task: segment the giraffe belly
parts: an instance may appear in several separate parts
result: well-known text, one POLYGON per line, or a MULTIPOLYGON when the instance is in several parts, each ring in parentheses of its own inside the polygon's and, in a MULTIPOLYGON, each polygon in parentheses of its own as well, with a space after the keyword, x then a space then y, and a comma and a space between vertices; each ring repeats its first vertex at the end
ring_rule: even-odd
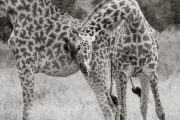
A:
POLYGON ((66 56, 67 57, 63 56, 64 57, 60 56, 58 57, 57 57, 53 59, 50 60, 50 59, 41 58, 39 64, 38 68, 37 69, 36 73, 44 73, 51 76, 60 77, 66 77, 75 73, 78 71, 79 71, 79 67, 78 66, 73 59, 67 59, 69 60, 65 59, 68 57, 66 56))

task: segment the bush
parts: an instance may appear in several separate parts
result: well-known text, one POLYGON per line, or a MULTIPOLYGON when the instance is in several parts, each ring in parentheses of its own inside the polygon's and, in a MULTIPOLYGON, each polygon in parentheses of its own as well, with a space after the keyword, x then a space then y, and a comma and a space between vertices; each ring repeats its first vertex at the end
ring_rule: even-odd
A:
POLYGON ((180 40, 180 31, 175 29, 176 28, 170 28, 164 31, 160 34, 158 34, 159 39, 160 43, 159 50, 159 57, 158 72, 162 75, 167 77, 167 78, 172 74, 179 74, 180 72, 180 56, 179 52, 180 40))

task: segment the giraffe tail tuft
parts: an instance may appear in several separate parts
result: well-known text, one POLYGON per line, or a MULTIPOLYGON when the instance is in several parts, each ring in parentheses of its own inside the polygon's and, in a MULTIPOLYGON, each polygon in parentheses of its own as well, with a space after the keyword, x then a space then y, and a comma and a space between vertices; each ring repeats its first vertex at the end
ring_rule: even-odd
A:
POLYGON ((112 95, 110 95, 112 100, 116 107, 117 105, 118 107, 118 98, 115 96, 111 94, 112 95))
POLYGON ((141 88, 137 87, 136 88, 132 88, 132 92, 141 98, 141 88))

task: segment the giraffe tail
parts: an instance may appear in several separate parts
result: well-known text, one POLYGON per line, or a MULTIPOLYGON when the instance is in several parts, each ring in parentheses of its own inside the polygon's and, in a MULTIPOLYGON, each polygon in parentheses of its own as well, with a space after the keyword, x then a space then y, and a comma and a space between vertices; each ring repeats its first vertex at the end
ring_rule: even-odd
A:
POLYGON ((130 78, 132 86, 132 92, 137 95, 137 96, 141 98, 141 88, 137 87, 134 86, 132 80, 131 76, 130 78))

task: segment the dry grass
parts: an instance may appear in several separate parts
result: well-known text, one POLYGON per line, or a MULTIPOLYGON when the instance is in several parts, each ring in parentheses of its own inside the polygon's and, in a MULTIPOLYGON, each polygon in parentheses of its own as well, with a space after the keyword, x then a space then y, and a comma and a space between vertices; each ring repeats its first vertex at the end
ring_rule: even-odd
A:
MULTIPOLYGON (((35 120, 60 120, 58 119, 65 120, 103 120, 103 115, 93 93, 87 84, 80 72, 76 74, 66 78, 60 78, 50 77, 42 74, 36 75, 35 86, 35 100, 32 111, 32 115, 35 120)), ((22 97, 20 84, 17 72, 15 68, 0 69, 3 70, 0 74, 0 89, 1 87, 0 96, 1 94, 0 101, 1 104, 0 109, 0 120, 20 120, 22 113, 22 97)), ((169 79, 162 82, 164 80, 160 80, 159 86, 163 105, 165 109, 166 115, 167 120, 180 120, 180 101, 179 103, 180 97, 179 93, 180 89, 180 82, 178 79, 180 76, 171 76, 169 79)), ((142 120, 140 109, 139 98, 131 92, 131 85, 128 83, 127 105, 128 111, 128 120, 142 120)), ((158 120, 155 113, 154 100, 151 92, 150 97, 150 102, 148 112, 148 120, 158 120)), ((139 82, 135 79, 136 83, 139 87, 139 82)))
MULTIPOLYGON (((35 76, 35 97, 33 107, 31 114, 35 120, 104 120, 103 116, 94 94, 90 88, 87 84, 84 78, 80 72, 68 77, 63 78, 51 77, 43 74, 39 74, 35 76)), ((179 32, 172 30, 170 31, 165 31, 159 35, 160 41, 161 42, 160 49, 160 61, 158 69, 158 73, 160 74, 159 81, 160 96, 165 110, 166 116, 166 120, 180 120, 180 93, 179 95, 180 87, 180 75, 178 75, 180 62, 179 56, 180 36, 179 32)), ((22 98, 20 82, 18 76, 15 66, 9 66, 9 61, 7 59, 11 58, 8 52, 2 52, 1 56, 8 56, 5 58, 1 57, 0 62, 0 120, 21 120, 22 112, 22 98)), ((127 98, 128 120, 143 120, 140 112, 140 99, 135 95, 131 91, 131 85, 128 83, 127 98)), ((154 100, 151 92, 150 97, 150 102, 148 112, 148 120, 158 120, 155 113, 154 100)), ((135 84, 139 86, 139 81, 134 78, 135 84)), ((4 46, 5 45, 1 45, 1 50, 4 46)))

